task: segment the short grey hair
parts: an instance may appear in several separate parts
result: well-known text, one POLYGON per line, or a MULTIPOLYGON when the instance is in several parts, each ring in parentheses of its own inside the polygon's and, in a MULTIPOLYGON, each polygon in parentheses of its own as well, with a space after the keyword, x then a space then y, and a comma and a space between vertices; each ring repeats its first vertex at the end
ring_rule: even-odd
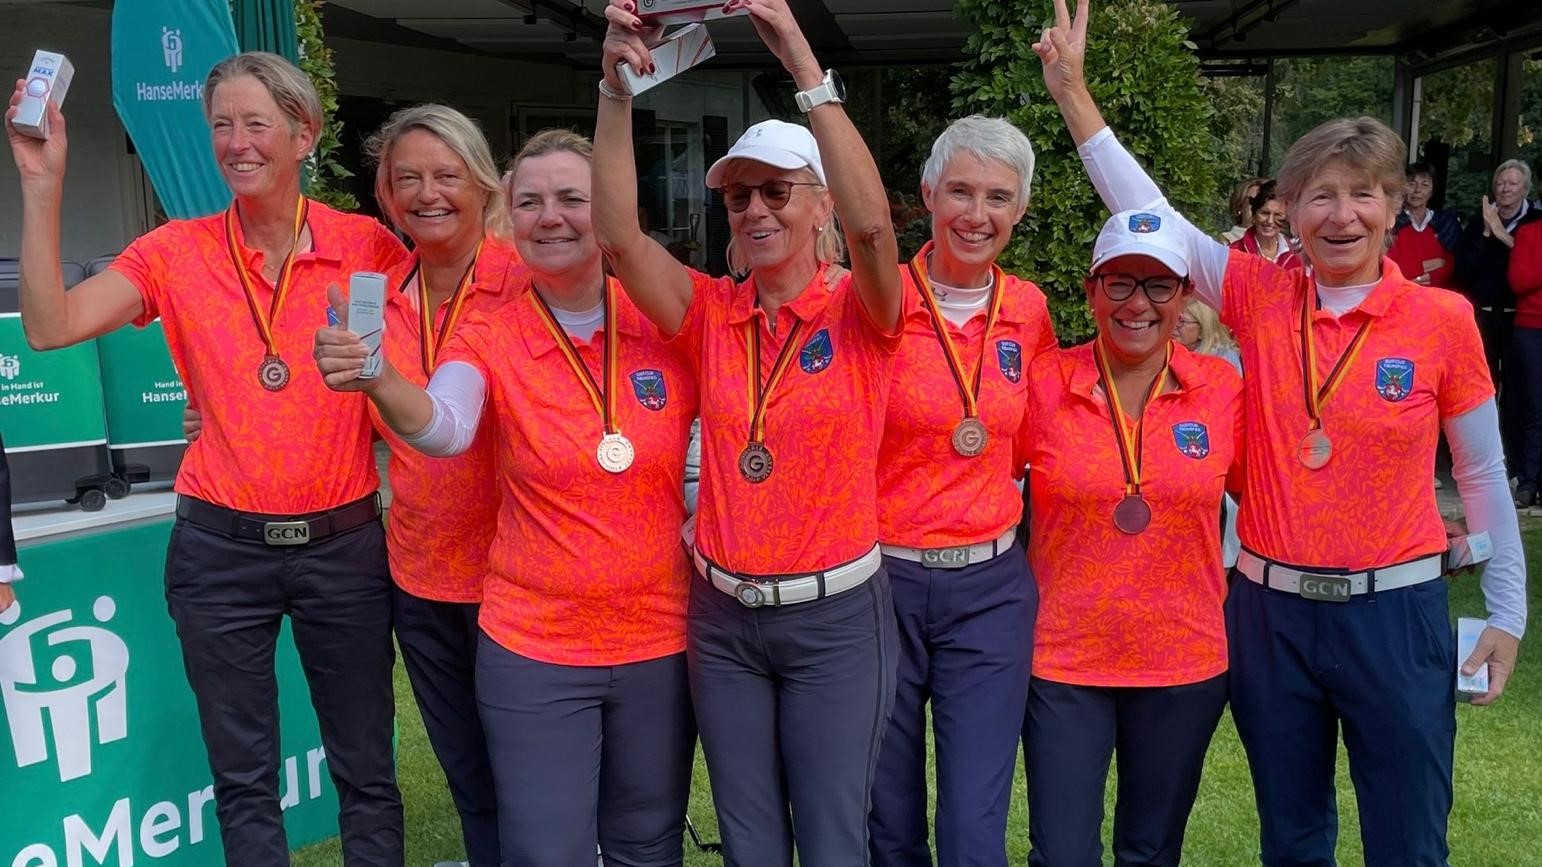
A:
POLYGON ((1522 175, 1523 196, 1530 193, 1532 186, 1532 171, 1528 163, 1520 159, 1512 158, 1501 163, 1496 169, 1493 175, 1493 180, 1497 182, 1500 175, 1505 172, 1511 170, 1517 171, 1522 175))
POLYGON ((466 164, 472 180, 487 196, 483 209, 483 225, 487 234, 508 239, 513 234, 506 194, 486 138, 477 123, 460 111, 442 104, 426 103, 399 110, 392 114, 383 126, 368 138, 364 146, 365 155, 377 164, 375 194, 381 208, 400 229, 400 214, 396 214, 391 193, 392 151, 398 140, 410 131, 420 129, 436 136, 466 164))
POLYGON ((248 51, 230 57, 213 66, 206 79, 203 95, 203 103, 206 119, 212 119, 213 98, 216 88, 223 82, 242 76, 251 76, 264 86, 281 111, 289 121, 292 133, 302 125, 308 127, 316 143, 320 143, 323 127, 323 111, 319 97, 310 78, 291 62, 279 55, 260 51, 248 51))
POLYGON ((935 140, 922 172, 922 184, 935 192, 944 170, 953 157, 962 152, 971 154, 984 161, 996 161, 1014 170, 1019 176, 1019 204, 1026 206, 1029 201, 1036 157, 1030 142, 1024 133, 1005 119, 976 114, 953 121, 935 140))

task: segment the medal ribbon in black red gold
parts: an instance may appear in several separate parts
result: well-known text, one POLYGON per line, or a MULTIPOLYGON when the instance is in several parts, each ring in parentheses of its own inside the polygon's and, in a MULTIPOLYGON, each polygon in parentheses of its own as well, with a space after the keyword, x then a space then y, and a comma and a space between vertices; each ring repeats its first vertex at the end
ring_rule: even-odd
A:
POLYGON ((984 452, 988 437, 987 429, 978 418, 978 398, 990 334, 998 317, 1004 294, 1004 275, 997 266, 992 265, 992 293, 984 332, 981 339, 981 350, 971 383, 966 385, 962 355, 948 333, 947 325, 934 297, 925 264, 923 251, 911 260, 909 267, 918 291, 929 313, 934 330, 943 349, 943 353, 961 401, 964 415, 953 431, 952 443, 956 452, 965 457, 975 457, 984 452))
POLYGON ((297 256, 299 242, 308 210, 308 200, 302 195, 297 202, 291 248, 283 263, 268 309, 264 311, 259 302, 253 280, 246 265, 246 250, 239 241, 236 230, 236 204, 232 203, 225 213, 224 222, 228 251, 244 292, 250 314, 265 347, 265 357, 262 372, 263 384, 271 390, 281 389, 288 379, 287 368, 281 361, 273 331, 273 324, 277 318, 290 288, 292 269, 297 256), (282 381, 268 382, 268 370, 270 366, 282 372, 282 381))
POLYGON ((1116 432, 1125 479, 1126 496, 1139 496, 1142 482, 1143 425, 1144 411, 1154 395, 1159 394, 1164 386, 1169 373, 1172 353, 1172 342, 1168 343, 1163 367, 1147 390, 1141 412, 1136 418, 1133 426, 1127 423, 1121 400, 1102 345, 1102 337, 1094 341, 1093 352, 1098 367, 1100 384, 1104 391, 1109 414, 1116 432))
POLYGON ((432 309, 430 300, 431 294, 426 275, 419 263, 414 269, 418 279, 420 323, 421 333, 421 362, 424 373, 431 377, 436 367, 438 353, 453 332, 463 311, 470 287, 475 281, 475 270, 482 248, 482 242, 479 242, 471 262, 462 276, 453 294, 448 300, 446 313, 438 329, 433 326, 436 311, 432 309))
POLYGON ((1312 312, 1315 293, 1309 286, 1303 294, 1301 317, 1301 336, 1304 393, 1307 412, 1311 421, 1310 430, 1314 431, 1322 429, 1321 410, 1344 379, 1350 366, 1362 347, 1369 333, 1372 320, 1368 318, 1361 326, 1346 349, 1340 356, 1326 379, 1319 384, 1317 378, 1317 362, 1312 327, 1312 312))
POLYGON ((604 289, 604 342, 602 366, 603 390, 596 381, 564 328, 560 325, 539 291, 532 287, 528 294, 541 320, 555 341, 561 353, 585 390, 601 419, 605 434, 619 433, 616 423, 616 410, 618 367, 615 282, 607 276, 604 289))

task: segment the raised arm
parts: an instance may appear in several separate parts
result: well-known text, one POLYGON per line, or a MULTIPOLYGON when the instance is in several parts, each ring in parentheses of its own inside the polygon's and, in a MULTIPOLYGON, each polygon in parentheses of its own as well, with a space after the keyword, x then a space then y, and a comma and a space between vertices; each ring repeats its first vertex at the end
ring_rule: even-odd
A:
POLYGON ((55 104, 48 104, 50 136, 47 140, 34 139, 18 131, 12 123, 24 92, 24 82, 18 79, 6 113, 6 130, 20 178, 22 221, 20 268, 20 313, 29 346, 39 351, 77 344, 131 322, 144 312, 143 300, 137 288, 123 275, 109 268, 66 292, 60 257, 60 221, 67 150, 65 119, 55 104))
POLYGON ((592 222, 598 243, 632 301, 663 333, 674 334, 680 329, 693 297, 693 284, 689 271, 655 239, 642 232, 638 222, 637 185, 632 133, 632 101, 615 66, 625 61, 641 74, 653 63, 647 48, 647 39, 657 40, 663 28, 646 28, 634 13, 632 0, 614 0, 605 12, 609 21, 602 63, 603 81, 597 113, 592 168, 592 222))
MULTIPOLYGON (((890 330, 897 328, 901 307, 901 285, 898 266, 898 248, 885 191, 875 161, 841 103, 827 102, 807 112, 850 255, 853 278, 861 301, 875 322, 890 330)), ((785 0, 730 0, 725 11, 748 10, 758 34, 791 76, 799 92, 821 85, 824 74, 785 0)))
MULTIPOLYGON (((1076 19, 1071 19, 1065 0, 1055 0, 1056 25, 1046 29, 1033 47, 1041 60, 1046 87, 1059 107, 1093 185, 1107 208, 1113 213, 1139 209, 1172 209, 1161 189, 1111 132, 1086 84, 1084 70, 1087 24, 1090 15, 1089 0, 1078 0, 1076 19)), ((1228 250, 1175 212, 1171 212, 1189 240, 1191 272, 1197 296, 1209 306, 1220 309, 1228 250)))

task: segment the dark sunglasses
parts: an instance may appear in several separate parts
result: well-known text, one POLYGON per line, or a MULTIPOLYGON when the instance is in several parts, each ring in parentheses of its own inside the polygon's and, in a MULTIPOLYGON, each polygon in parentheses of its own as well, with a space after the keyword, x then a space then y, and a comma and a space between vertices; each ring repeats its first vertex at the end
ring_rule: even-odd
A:
POLYGON ((1181 290, 1186 282, 1184 278, 1169 276, 1155 276, 1140 280, 1130 275, 1114 273, 1093 275, 1090 279, 1099 284, 1106 297, 1111 301, 1120 302, 1127 300, 1139 289, 1144 290, 1149 300, 1155 304, 1165 303, 1175 297, 1181 290))
POLYGON ((815 182, 792 182, 781 180, 771 180, 759 185, 728 184, 722 187, 721 194, 727 209, 736 213, 744 212, 750 206, 752 195, 758 191, 766 207, 772 210, 782 210, 790 200, 794 186, 823 186, 815 182))

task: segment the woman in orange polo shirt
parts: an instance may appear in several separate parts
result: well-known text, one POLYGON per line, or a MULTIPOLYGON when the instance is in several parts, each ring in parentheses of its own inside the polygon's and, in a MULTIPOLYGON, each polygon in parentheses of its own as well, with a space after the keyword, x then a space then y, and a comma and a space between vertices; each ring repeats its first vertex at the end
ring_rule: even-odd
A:
POLYGON ((178 506, 167 554, 166 592, 209 757, 225 858, 230 865, 271 865, 288 859, 280 801, 275 646, 286 613, 307 675, 332 778, 339 792, 343 859, 350 865, 401 865, 403 856, 402 813, 391 747, 393 724, 391 585, 364 399, 334 399, 304 359, 330 283, 346 283, 350 272, 388 270, 406 255, 399 241, 375 220, 340 213, 301 195, 301 169, 322 131, 322 107, 308 76, 277 55, 250 51, 217 63, 206 79, 203 96, 215 159, 235 201, 221 214, 170 222, 137 239, 106 270, 65 292, 59 257, 60 198, 67 150, 67 129, 58 107, 49 107, 52 136, 44 142, 23 135, 10 125, 23 91, 19 81, 7 115, 7 131, 22 184, 21 307, 29 342, 40 349, 72 345, 128 324, 162 320, 170 352, 194 405, 203 410, 203 433, 187 450, 177 476, 178 506))
POLYGON ((1222 609, 1227 589, 1218 516, 1229 475, 1235 479, 1241 449, 1240 378, 1225 360, 1190 352, 1170 338, 1191 293, 1185 238, 1167 212, 1130 211, 1112 216, 1099 235, 1085 288, 1098 333, 1091 343, 1040 356, 1027 373, 1030 406, 1019 442, 1030 471, 1030 558, 1040 591, 1025 735, 1032 866, 1093 867, 1103 863, 1100 836, 1110 756, 1118 755, 1118 790, 1112 838, 1116 864, 1177 865, 1210 740, 1226 702, 1227 643, 1222 609))
POLYGON ((729 267, 748 276, 741 284, 691 273, 638 228, 629 98, 615 64, 649 68, 645 30, 630 0, 610 5, 597 124, 595 226, 601 244, 637 305, 687 354, 703 388, 701 484, 694 536, 696 579, 691 583, 690 652, 692 690, 728 865, 791 865, 794 829, 799 860, 810 867, 868 862, 866 822, 877 755, 893 699, 896 658, 894 612, 879 548, 875 472, 891 362, 899 340, 900 280, 887 200, 872 157, 840 104, 845 94, 834 71, 822 73, 784 0, 732 0, 725 9, 746 11, 758 33, 792 75, 813 131, 778 120, 753 125, 707 173, 707 185, 720 189, 729 214, 729 267), (851 275, 828 287, 822 275, 839 250, 838 206, 852 255, 851 275))
POLYGON ((895 707, 877 770, 870 827, 874 863, 882 867, 930 864, 926 738, 928 705, 936 747, 936 845, 940 864, 1006 865, 1005 830, 1028 686, 1037 590, 1016 532, 1022 513, 1022 463, 1013 446, 1029 396, 1024 373, 1036 355, 1056 346, 1043 293, 1033 283, 1005 274, 995 263, 1028 205, 1035 156, 1027 138, 1006 120, 975 115, 955 121, 939 136, 923 169, 921 195, 932 216, 932 238, 907 265, 902 340, 895 366, 878 467, 880 538, 896 605, 901 651, 895 707))
MULTIPOLYGON (((389 472, 392 500, 388 513, 387 542, 395 586, 394 627, 413 692, 460 817, 470 867, 496 867, 501 863, 495 795, 486 741, 474 691, 478 620, 499 507, 492 425, 483 425, 467 450, 451 460, 428 457, 409 446, 371 409, 372 420, 391 449, 389 472)), ((399 110, 366 143, 366 150, 377 162, 375 193, 384 213, 413 243, 413 256, 389 271, 384 352, 396 371, 416 385, 426 385, 458 324, 470 315, 497 310, 524 294, 527 274, 512 241, 507 199, 485 138, 473 120, 449 106, 429 104, 399 110)))
MULTIPOLYGON (((1245 480, 1237 527, 1242 547, 1227 605, 1231 709, 1252 770, 1261 826, 1261 859, 1266 866, 1333 863, 1336 840, 1333 768, 1341 729, 1356 790, 1367 867, 1438 867, 1448 861, 1446 829, 1452 802, 1457 667, 1470 674, 1487 663, 1490 689, 1472 699, 1482 705, 1498 699, 1514 666, 1526 615, 1524 556, 1506 481, 1494 393, 1470 303, 1456 294, 1408 280, 1384 254, 1403 189, 1406 147, 1396 133, 1372 118, 1328 120, 1290 147, 1279 171, 1279 189, 1308 267, 1287 270, 1256 256, 1227 250, 1180 218, 1197 296, 1218 309, 1242 347, 1245 480), (1487 531, 1494 550, 1482 579, 1489 620, 1470 658, 1458 660, 1443 578, 1449 542, 1430 480, 1440 433, 1451 443, 1455 477, 1470 531, 1487 531)), ((1109 208, 1160 208, 1162 193, 1107 128, 1082 79, 1088 12, 1083 0, 1073 23, 1064 0, 1056 0, 1056 23, 1036 45, 1047 81, 1100 194, 1109 208)))
MULTIPOLYGON (((610 864, 679 864, 694 739, 684 652, 688 566, 678 538, 685 512, 682 490, 685 452, 697 404, 695 381, 683 356, 665 342, 605 271, 590 223, 590 144, 575 133, 553 130, 534 136, 516 158, 509 180, 516 248, 529 271, 518 296, 493 309, 466 315, 440 349, 427 388, 389 362, 374 380, 359 379, 366 350, 355 335, 338 327, 316 332, 317 363, 331 388, 365 392, 391 430, 412 448, 439 457, 461 454, 475 442, 483 415, 489 413, 500 494, 476 654, 476 691, 496 785, 503 864, 524 867, 565 867, 592 862, 597 843, 610 864)), ((440 489, 439 497, 461 497, 460 489, 440 489)))

